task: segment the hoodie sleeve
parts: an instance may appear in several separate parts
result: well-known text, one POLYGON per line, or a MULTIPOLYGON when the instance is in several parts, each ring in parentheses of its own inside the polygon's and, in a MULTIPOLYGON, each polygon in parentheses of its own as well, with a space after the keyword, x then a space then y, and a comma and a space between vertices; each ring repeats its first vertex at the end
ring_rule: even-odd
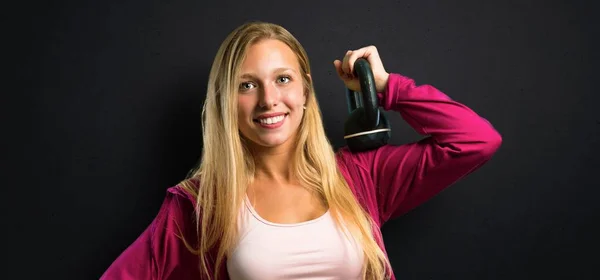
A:
POLYGON ((381 223, 403 214, 421 204, 455 182, 477 169, 490 159, 500 146, 502 141, 501 136, 489 122, 464 105, 452 100, 442 92, 430 85, 417 86, 413 80, 400 74, 391 73, 384 93, 378 93, 379 102, 383 109, 398 112, 407 123, 420 134, 428 137, 416 142, 402 145, 386 145, 375 150, 359 153, 354 156, 356 163, 369 174, 375 188, 376 199, 381 223))
POLYGON ((129 280, 150 279, 155 280, 178 279, 201 279, 198 267, 199 258, 187 249, 180 237, 182 232, 189 244, 195 247, 197 238, 195 234, 194 209, 193 204, 181 191, 174 188, 170 188, 156 217, 140 236, 116 258, 100 278, 102 280, 129 280))

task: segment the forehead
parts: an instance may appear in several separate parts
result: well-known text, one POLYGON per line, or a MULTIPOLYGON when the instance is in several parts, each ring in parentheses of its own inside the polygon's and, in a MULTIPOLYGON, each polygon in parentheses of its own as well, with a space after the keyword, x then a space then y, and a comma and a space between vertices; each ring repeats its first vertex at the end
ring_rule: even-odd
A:
POLYGON ((250 46, 247 50, 246 57, 241 66, 242 70, 242 74, 249 71, 254 72, 269 72, 279 68, 288 68, 297 69, 299 66, 298 60, 296 55, 288 45, 278 40, 270 39, 262 40, 250 46))

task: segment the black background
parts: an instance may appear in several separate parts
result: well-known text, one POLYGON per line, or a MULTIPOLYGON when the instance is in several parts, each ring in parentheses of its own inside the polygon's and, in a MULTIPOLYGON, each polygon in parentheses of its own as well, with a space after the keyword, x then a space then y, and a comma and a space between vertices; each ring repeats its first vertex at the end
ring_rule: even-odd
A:
MULTIPOLYGON (((309 53, 317 95, 322 106, 328 136, 336 147, 343 145, 342 126, 347 115, 343 84, 335 74, 332 62, 350 49, 377 45, 387 71, 407 75, 420 84, 431 84, 488 119, 504 137, 503 146, 488 164, 410 213, 384 226, 383 231, 392 264, 399 279, 598 279, 600 221, 599 179, 600 102, 596 88, 598 57, 598 5, 588 1, 321 1, 86 1, 52 1, 5 6, 4 62, 9 74, 2 92, 3 149, 2 156, 3 189, 2 204, 6 257, 2 279, 96 279, 152 220, 168 188, 180 181, 197 162, 201 151, 200 111, 205 95, 209 67, 222 40, 234 28, 250 19, 280 23, 297 37, 309 53)), ((393 143, 400 144, 421 138, 396 113, 387 112, 393 127, 393 143)))

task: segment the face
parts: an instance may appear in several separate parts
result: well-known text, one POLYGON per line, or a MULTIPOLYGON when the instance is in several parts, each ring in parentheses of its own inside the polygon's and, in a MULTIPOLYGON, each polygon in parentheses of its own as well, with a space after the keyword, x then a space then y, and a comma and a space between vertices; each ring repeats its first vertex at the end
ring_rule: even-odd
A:
POLYGON ((238 89, 238 122, 241 133, 255 144, 264 147, 275 147, 293 141, 304 113, 303 107, 306 101, 301 73, 297 57, 293 51, 283 42, 276 40, 262 40, 250 46, 247 51, 247 55, 241 67, 240 82, 238 89))

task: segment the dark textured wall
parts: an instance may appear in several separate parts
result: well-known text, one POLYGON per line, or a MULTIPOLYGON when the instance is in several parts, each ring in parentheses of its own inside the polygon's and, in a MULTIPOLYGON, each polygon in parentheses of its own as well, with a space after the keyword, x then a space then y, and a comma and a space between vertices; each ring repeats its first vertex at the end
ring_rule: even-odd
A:
MULTIPOLYGON (((2 120, 8 130, 3 136, 3 225, 10 261, 3 271, 8 279, 39 279, 54 276, 61 279, 97 279, 110 263, 139 235, 156 214, 167 188, 177 183, 196 164, 201 151, 200 110, 204 97, 209 67, 221 41, 235 27, 250 19, 279 23, 296 35, 308 52, 328 135, 336 147, 343 145, 342 126, 347 114, 343 85, 336 76, 331 62, 349 50, 372 44, 377 46, 387 70, 407 75, 420 84, 431 84, 488 119, 504 137, 503 146, 488 164, 418 208, 384 226, 384 235, 392 263, 399 279, 597 279, 600 203, 599 159, 600 102, 596 88, 598 36, 597 4, 587 1, 418 1, 285 1, 69 1, 28 4, 7 9, 5 66, 12 67, 2 94, 2 120)), ((395 113, 387 112, 393 127, 393 143, 400 144, 421 138, 395 113)))

